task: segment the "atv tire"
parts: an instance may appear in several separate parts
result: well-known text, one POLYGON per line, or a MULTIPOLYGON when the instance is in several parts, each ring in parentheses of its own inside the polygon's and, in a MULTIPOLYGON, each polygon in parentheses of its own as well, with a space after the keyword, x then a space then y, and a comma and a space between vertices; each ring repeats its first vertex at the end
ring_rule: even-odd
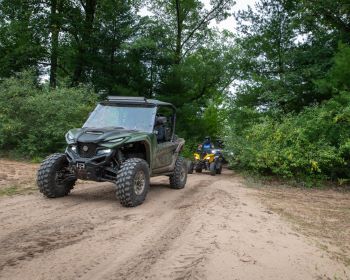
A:
POLYGON ((188 174, 193 174, 194 170, 194 166, 193 162, 189 161, 188 164, 188 174))
POLYGON ((187 176, 188 170, 186 162, 184 158, 182 157, 178 157, 176 161, 174 170, 172 175, 169 176, 170 182, 170 188, 175 189, 180 189, 184 188, 187 180, 187 176))
POLYGON ((68 195, 73 188, 77 179, 73 173, 71 173, 66 169, 64 168, 68 167, 68 161, 65 154, 55 153, 45 159, 40 166, 37 175, 37 184, 41 193, 43 193, 46 197, 50 198, 54 198, 61 197, 68 195), (66 178, 63 177, 66 176, 66 178))
POLYGON ((202 168, 197 168, 195 169, 196 173, 202 173, 202 168))
POLYGON ((213 162, 212 163, 211 162, 209 166, 210 174, 211 176, 215 176, 216 174, 216 164, 217 163, 213 162))
POLYGON ((116 195, 119 199, 121 204, 125 207, 134 207, 143 203, 147 195, 150 185, 150 175, 148 163, 144 160, 139 158, 130 158, 125 161, 122 165, 117 175, 116 190, 116 195))
POLYGON ((216 169, 216 174, 220 175, 222 172, 222 163, 219 163, 219 168, 216 169))

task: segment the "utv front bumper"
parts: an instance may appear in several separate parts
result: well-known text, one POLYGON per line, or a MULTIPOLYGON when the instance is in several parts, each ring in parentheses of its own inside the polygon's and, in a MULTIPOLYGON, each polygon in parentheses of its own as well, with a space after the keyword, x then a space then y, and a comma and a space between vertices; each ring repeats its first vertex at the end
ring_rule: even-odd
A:
POLYGON ((97 182, 103 181, 107 181, 112 180, 113 176, 114 170, 111 166, 111 161, 115 154, 115 150, 112 150, 110 153, 98 155, 88 158, 81 157, 78 153, 74 152, 70 147, 67 147, 66 152, 67 159, 69 163, 70 167, 75 173, 78 179, 86 180, 99 181, 97 182))

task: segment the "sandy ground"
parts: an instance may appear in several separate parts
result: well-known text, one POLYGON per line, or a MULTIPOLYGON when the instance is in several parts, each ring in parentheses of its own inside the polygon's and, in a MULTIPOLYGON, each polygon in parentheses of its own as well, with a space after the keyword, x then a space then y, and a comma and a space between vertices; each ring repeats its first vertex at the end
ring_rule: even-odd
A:
POLYGON ((13 194, 25 192, 28 193, 28 191, 35 190, 36 192, 35 180, 36 172, 39 165, 37 164, 31 164, 22 162, 0 159, 0 195, 9 194, 13 194))
MULTIPOLYGON (((152 178, 152 187, 144 204, 136 208, 124 208, 115 200, 113 184, 80 183, 68 197, 57 199, 46 199, 37 192, 0 197, 0 279, 188 279, 350 279, 350 268, 327 251, 318 246, 313 238, 298 230, 294 223, 283 216, 275 205, 276 194, 269 198, 268 194, 258 189, 248 188, 242 178, 229 171, 225 171, 222 175, 214 177, 204 174, 190 175, 185 190, 173 190, 168 188, 168 181, 166 177, 152 178)), ((4 166, 10 162, 0 161, 4 173, 4 166)))

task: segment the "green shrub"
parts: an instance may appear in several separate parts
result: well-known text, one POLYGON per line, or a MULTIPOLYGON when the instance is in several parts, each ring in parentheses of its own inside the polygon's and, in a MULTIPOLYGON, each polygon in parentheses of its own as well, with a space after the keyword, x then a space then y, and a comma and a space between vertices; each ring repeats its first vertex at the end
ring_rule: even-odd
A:
POLYGON ((192 139, 186 139, 186 142, 183 150, 182 151, 181 155, 188 159, 193 160, 193 155, 194 153, 197 149, 198 145, 198 141, 196 141, 192 139))
POLYGON ((62 88, 54 90, 39 87, 32 77, 31 72, 25 72, 14 78, 10 78, 5 80, 0 83, 0 151, 7 154, 12 153, 18 154, 24 157, 37 157, 44 156, 53 152, 63 151, 65 144, 65 133, 71 128, 81 126, 89 113, 96 104, 96 95, 89 89, 85 87, 75 88, 62 88))
POLYGON ((226 137, 227 146, 235 155, 233 164, 263 173, 274 174, 287 178, 298 176, 329 179, 342 178, 350 178, 349 162, 350 158, 350 92, 344 92, 320 106, 308 108, 298 115, 287 115, 278 120, 270 116, 262 117, 254 124, 243 130, 238 131, 233 123, 226 137))

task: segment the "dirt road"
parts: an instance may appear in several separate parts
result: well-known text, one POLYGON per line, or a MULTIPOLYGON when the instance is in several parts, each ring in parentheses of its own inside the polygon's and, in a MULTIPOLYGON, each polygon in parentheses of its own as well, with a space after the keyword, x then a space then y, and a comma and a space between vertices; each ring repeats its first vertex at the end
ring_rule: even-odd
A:
POLYGON ((204 174, 190 175, 185 190, 172 190, 168 188, 166 177, 152 179, 152 187, 145 203, 137 208, 128 209, 121 207, 115 198, 113 184, 79 184, 70 196, 60 199, 48 200, 37 193, 0 198, 0 279, 7 279, 264 279, 350 279, 350 269, 340 262, 335 261, 324 251, 318 248, 306 237, 293 230, 290 224, 261 204, 256 190, 244 187, 244 181, 229 171, 225 171, 223 175, 214 177, 204 174))

